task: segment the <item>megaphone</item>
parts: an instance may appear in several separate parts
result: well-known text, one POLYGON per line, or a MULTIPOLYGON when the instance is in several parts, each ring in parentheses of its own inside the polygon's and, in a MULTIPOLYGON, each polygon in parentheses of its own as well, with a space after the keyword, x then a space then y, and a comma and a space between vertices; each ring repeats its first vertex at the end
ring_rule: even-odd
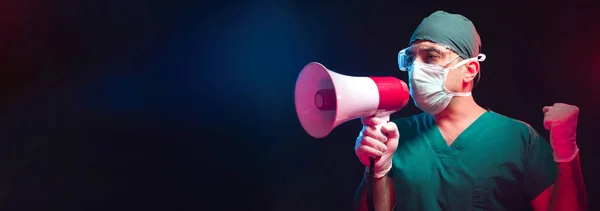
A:
POLYGON ((395 77, 359 77, 343 75, 329 70, 324 66, 317 62, 311 62, 304 67, 300 73, 296 83, 295 92, 295 103, 297 115, 304 130, 310 135, 315 138, 324 138, 336 127, 346 122, 357 118, 371 116, 377 116, 387 118, 387 122, 391 114, 400 110, 408 104, 410 98, 409 89, 405 82, 395 77))

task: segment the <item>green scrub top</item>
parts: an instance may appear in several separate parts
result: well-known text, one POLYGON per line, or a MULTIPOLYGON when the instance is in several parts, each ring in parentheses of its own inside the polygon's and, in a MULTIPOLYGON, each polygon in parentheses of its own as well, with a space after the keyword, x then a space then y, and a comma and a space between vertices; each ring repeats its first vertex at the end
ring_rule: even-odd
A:
POLYGON ((395 210, 425 211, 450 210, 462 211, 481 210, 531 210, 530 202, 554 182, 557 175, 557 166, 552 156, 553 151, 549 144, 528 124, 491 111, 486 111, 448 146, 442 136, 432 116, 425 113, 409 117, 393 120, 397 125, 400 132, 400 139, 398 147, 393 157, 393 166, 388 175, 392 178, 395 186, 395 210))

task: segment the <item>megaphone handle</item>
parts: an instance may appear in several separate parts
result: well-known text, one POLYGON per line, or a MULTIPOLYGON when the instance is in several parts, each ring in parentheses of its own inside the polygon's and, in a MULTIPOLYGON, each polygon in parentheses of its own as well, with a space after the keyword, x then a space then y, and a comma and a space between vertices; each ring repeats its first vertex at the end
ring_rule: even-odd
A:
MULTIPOLYGON (((373 199, 374 185, 373 187, 374 177, 374 166, 375 166, 374 162, 374 158, 369 158, 370 163, 369 166, 369 171, 367 179, 367 200, 368 210, 371 211, 375 211, 373 199)), ((390 121, 390 115, 389 113, 385 113, 380 115, 380 118, 385 121, 388 122, 390 121)))
POLYGON ((370 160, 369 170, 367 180, 367 200, 368 210, 370 211, 374 211, 373 194, 374 188, 373 184, 374 180, 374 158, 369 158, 370 160))

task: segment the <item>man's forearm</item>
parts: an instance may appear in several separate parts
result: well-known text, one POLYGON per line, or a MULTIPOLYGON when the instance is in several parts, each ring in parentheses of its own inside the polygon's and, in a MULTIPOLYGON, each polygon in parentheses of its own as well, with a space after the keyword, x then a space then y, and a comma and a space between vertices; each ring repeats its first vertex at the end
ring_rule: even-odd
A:
MULTIPOLYGON (((374 179, 373 186, 373 203, 376 211, 391 211, 393 207, 394 201, 394 194, 393 183, 392 179, 386 176, 378 179, 374 179)), ((366 174, 358 189, 355 198, 355 211, 368 211, 367 198, 367 176, 366 174)))
POLYGON ((587 195, 581 171, 579 155, 577 155, 576 158, 569 162, 562 162, 558 163, 558 174, 552 202, 552 210, 556 211, 563 210, 577 210, 579 211, 588 210, 587 195))

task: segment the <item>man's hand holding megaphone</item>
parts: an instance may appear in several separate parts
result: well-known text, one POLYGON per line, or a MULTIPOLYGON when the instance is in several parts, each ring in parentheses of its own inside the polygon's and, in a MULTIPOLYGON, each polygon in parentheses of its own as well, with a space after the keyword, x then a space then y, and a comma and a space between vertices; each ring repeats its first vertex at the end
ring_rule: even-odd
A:
POLYGON ((363 127, 356 141, 355 148, 355 152, 361 163, 367 167, 367 171, 369 172, 370 158, 374 158, 374 178, 382 178, 389 172, 392 166, 392 157, 397 148, 400 135, 396 124, 389 121, 389 116, 386 117, 367 117, 361 118, 361 120, 363 127))

